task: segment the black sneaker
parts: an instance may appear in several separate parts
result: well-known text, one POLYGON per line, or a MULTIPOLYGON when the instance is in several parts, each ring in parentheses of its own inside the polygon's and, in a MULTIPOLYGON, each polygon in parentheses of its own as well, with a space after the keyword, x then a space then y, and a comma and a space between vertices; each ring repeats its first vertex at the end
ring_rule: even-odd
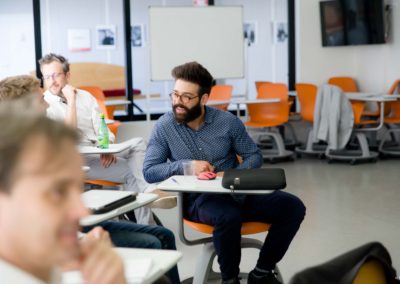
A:
POLYGON ((240 280, 237 278, 231 278, 233 279, 226 280, 222 280, 222 282, 220 283, 225 284, 240 284, 240 280))
POLYGON ((274 271, 273 270, 262 276, 257 276, 254 272, 254 270, 249 273, 247 284, 281 284, 283 283, 279 281, 277 277, 277 273, 274 271))

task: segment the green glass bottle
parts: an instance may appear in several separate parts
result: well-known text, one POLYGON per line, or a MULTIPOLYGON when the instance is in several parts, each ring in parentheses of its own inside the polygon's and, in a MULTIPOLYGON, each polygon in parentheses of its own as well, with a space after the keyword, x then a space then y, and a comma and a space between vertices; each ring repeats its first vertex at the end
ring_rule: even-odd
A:
POLYGON ((102 112, 100 115, 100 124, 98 132, 98 147, 102 149, 106 149, 109 148, 109 135, 108 128, 105 121, 105 116, 102 112))

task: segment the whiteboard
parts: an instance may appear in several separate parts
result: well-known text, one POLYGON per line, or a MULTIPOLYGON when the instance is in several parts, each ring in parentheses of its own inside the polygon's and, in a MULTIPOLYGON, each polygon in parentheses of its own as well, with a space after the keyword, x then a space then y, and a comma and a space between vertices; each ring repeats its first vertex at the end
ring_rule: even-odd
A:
POLYGON ((234 78, 242 78, 244 75, 244 48, 243 25, 243 10, 241 6, 178 7, 169 6, 171 7, 149 7, 150 25, 149 29, 150 43, 151 79, 155 81, 158 80, 172 80, 171 71, 175 66, 192 61, 196 61, 203 65, 212 75, 215 79, 234 78))

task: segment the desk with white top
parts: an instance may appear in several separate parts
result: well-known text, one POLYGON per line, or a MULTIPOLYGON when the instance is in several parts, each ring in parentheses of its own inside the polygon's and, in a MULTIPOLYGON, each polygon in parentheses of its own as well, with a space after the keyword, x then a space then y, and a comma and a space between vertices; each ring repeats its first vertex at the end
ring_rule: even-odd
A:
POLYGON ((380 113, 379 122, 378 126, 374 127, 365 127, 360 130, 365 131, 377 131, 381 129, 383 127, 384 123, 384 106, 385 102, 392 102, 398 100, 400 97, 400 95, 381 94, 377 93, 373 93, 351 92, 346 92, 345 95, 351 100, 356 101, 371 102, 375 102, 380 103, 380 113))
MULTIPOLYGON (((127 283, 133 283, 148 284, 152 283, 167 272, 174 266, 175 266, 182 256, 181 252, 169 250, 145 249, 115 248, 115 250, 122 258, 124 260, 125 276, 127 283)), ((63 272, 62 283, 65 284, 83 284, 84 282, 79 271, 63 272)))
POLYGON ((135 141, 139 142, 142 138, 134 138, 127 141, 121 143, 109 144, 109 148, 105 149, 99 148, 95 145, 91 146, 87 145, 78 145, 78 151, 82 154, 116 154, 124 151, 134 145, 135 141))
MULTIPOLYGON (((158 194, 146 193, 140 193, 136 196, 136 200, 108 212, 101 214, 93 214, 85 217, 80 220, 80 226, 89 226, 97 224, 103 221, 108 220, 138 208, 146 205, 152 202, 158 198, 158 194)), ((96 191, 102 191, 100 190, 95 190, 96 191)), ((94 190, 90 190, 93 192, 94 190)))
POLYGON ((165 191, 169 191, 181 193, 183 192, 190 193, 207 193, 230 194, 234 193, 237 194, 265 194, 273 192, 275 190, 234 190, 234 192, 229 189, 222 187, 222 177, 218 177, 213 180, 201 180, 197 179, 197 176, 190 176, 176 175, 171 177, 157 185, 157 189, 158 188, 165 191))
POLYGON ((111 106, 120 106, 132 104, 131 103, 129 100, 124 100, 120 99, 118 100, 106 100, 104 103, 106 107, 111 106))

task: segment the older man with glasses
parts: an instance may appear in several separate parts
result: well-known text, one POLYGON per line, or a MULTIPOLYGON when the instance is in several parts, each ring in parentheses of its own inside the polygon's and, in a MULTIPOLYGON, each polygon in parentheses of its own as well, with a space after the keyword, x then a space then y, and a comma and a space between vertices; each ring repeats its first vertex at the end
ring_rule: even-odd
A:
MULTIPOLYGON (((87 92, 76 88, 69 83, 70 77, 69 63, 63 56, 50 53, 46 55, 39 61, 44 80, 45 92, 45 99, 49 106, 47 110, 48 116, 54 119, 65 121, 69 125, 78 129, 82 134, 81 143, 89 144, 97 140, 97 136, 100 123, 100 112, 96 99, 87 92)), ((100 179, 123 183, 128 190, 137 192, 154 191, 154 186, 150 185, 145 181, 142 173, 143 163, 146 147, 146 142, 142 139, 139 140, 135 139, 129 149, 117 155, 108 154, 96 155, 89 155, 85 156, 85 160, 90 169, 87 175, 89 179, 100 179)), ((150 208, 140 208, 135 210, 136 218, 139 224, 153 224, 154 220, 150 208)), ((168 199, 163 199, 167 202, 159 205, 165 208, 170 208, 176 205, 176 197, 173 196, 168 199)), ((109 133, 111 142, 115 139, 113 134, 109 133)))

